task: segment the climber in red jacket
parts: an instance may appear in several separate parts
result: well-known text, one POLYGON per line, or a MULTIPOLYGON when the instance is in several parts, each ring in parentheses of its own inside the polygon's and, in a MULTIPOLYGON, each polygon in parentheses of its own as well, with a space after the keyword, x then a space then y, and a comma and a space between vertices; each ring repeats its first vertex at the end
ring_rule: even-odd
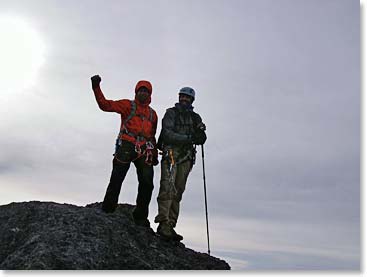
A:
POLYGON ((96 100, 100 109, 107 112, 115 112, 121 115, 121 125, 119 134, 116 141, 116 147, 113 162, 113 168, 109 184, 107 188, 102 207, 102 210, 108 213, 115 211, 122 184, 132 161, 137 169, 138 181, 138 193, 136 201, 136 208, 134 209, 133 216, 135 223, 142 226, 150 227, 150 223, 148 219, 149 205, 151 199, 153 188, 153 165, 158 165, 158 155, 155 136, 157 125, 157 114, 149 105, 151 101, 152 87, 150 82, 143 80, 139 81, 135 88, 135 100, 130 100, 124 99, 115 101, 105 99, 102 91, 100 87, 101 77, 98 75, 91 77, 92 85, 96 100))

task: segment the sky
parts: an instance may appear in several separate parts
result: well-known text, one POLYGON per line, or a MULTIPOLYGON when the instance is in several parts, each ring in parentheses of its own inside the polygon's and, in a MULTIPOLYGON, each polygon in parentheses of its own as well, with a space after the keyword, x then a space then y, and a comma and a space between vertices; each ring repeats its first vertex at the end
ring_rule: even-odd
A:
MULTIPOLYGON (((235 270, 359 270, 361 254, 360 195, 361 108, 360 51, 360 2, 347 0, 229 0, 198 1, 190 0, 127 1, 15 0, 0 2, 0 20, 5 19, 9 27, 0 29, 2 42, 0 48, 3 62, 0 71, 6 85, 0 96, 0 179, 1 187, 0 204, 36 200, 83 205, 102 201, 110 177, 115 138, 119 130, 120 118, 118 114, 102 112, 97 105, 91 88, 90 77, 98 73, 102 78, 101 86, 107 100, 133 99, 135 83, 143 78, 153 84, 152 105, 159 117, 158 133, 165 110, 177 102, 179 88, 189 85, 196 90, 195 111, 199 113, 207 127, 208 140, 205 145, 205 158, 211 251, 212 255, 225 259, 235 270), (23 26, 19 33, 9 22, 23 26)), ((189 177, 176 230, 183 235, 186 246, 201 252, 207 252, 201 152, 199 148, 196 164, 189 177)), ((132 166, 123 184, 119 202, 134 204, 137 191, 136 169, 132 166)), ((154 230, 160 172, 159 165, 155 170, 153 194, 149 217, 154 230)))

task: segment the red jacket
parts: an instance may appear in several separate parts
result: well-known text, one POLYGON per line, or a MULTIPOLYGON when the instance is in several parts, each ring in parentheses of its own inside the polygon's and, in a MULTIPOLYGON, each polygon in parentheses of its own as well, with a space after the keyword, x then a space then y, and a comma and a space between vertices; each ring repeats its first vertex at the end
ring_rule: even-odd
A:
MULTIPOLYGON (((136 104, 136 108, 135 115, 127 122, 125 127, 127 128, 128 132, 137 135, 143 136, 146 140, 139 142, 140 145, 145 143, 145 141, 151 141, 155 147, 156 143, 155 137, 157 126, 157 120, 158 118, 156 113, 152 108, 153 114, 152 121, 149 120, 150 114, 150 110, 149 106, 151 99, 149 96, 149 101, 145 104, 140 103, 137 99, 133 100, 136 104), (144 116, 144 120, 138 115, 144 116)), ((122 130, 124 122, 131 112, 131 100, 125 99, 115 101, 105 99, 102 91, 100 87, 97 87, 93 89, 95 96, 97 102, 100 109, 107 112, 115 112, 121 114, 121 125, 120 130, 122 130)), ((150 83, 146 81, 139 81, 135 88, 135 92, 137 92, 139 88, 143 86, 147 87, 151 96, 152 90, 150 83)), ((128 135, 129 134, 122 134, 121 139, 136 143, 136 138, 128 135)))

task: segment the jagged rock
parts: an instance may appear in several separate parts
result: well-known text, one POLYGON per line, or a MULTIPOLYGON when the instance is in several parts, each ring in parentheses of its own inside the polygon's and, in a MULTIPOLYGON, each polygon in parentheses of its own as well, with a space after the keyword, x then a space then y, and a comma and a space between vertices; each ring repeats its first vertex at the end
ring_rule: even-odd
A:
POLYGON ((230 269, 229 265, 224 261, 204 253, 199 253, 187 248, 181 243, 174 245, 173 243, 164 241, 155 235, 153 231, 145 227, 135 226, 131 214, 134 206, 126 204, 120 204, 115 212, 109 215, 100 210, 101 203, 90 204, 85 207, 51 202, 43 202, 33 201, 31 202, 13 203, 6 205, 0 206, 0 269, 4 270, 47 269, 53 270, 80 269, 150 270, 161 269, 179 270, 220 269, 218 270, 230 269))

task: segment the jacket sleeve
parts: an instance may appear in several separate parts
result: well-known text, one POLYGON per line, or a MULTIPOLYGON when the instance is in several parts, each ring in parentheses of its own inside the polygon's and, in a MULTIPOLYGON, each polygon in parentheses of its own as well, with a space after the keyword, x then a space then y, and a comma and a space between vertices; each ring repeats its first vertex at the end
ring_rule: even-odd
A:
POLYGON ((195 128, 195 144, 200 145, 204 144, 206 142, 207 138, 205 131, 205 128, 204 130, 199 128, 200 125, 204 125, 202 119, 199 114, 195 113, 194 114, 195 120, 194 118, 195 125, 194 130, 195 128))
POLYGON ((150 138, 153 144, 156 145, 156 141, 155 134, 156 136, 157 125, 158 117, 155 111, 154 111, 152 123, 152 127, 151 136, 150 138))
POLYGON ((115 112, 121 114, 129 114, 131 106, 129 101, 123 100, 113 101, 115 100, 107 100, 104 96, 104 95, 100 87, 95 87, 97 88, 93 88, 94 94, 98 105, 101 110, 107 112, 115 112))
POLYGON ((171 109, 167 109, 167 110, 162 120, 162 125, 163 139, 165 144, 174 144, 191 143, 191 138, 189 135, 183 134, 178 133, 174 131, 175 116, 175 112, 171 109))
POLYGON ((158 155, 157 142, 155 137, 157 128, 157 125, 158 117, 155 111, 154 110, 154 114, 152 128, 152 136, 151 140, 154 146, 153 153, 153 165, 157 165, 159 163, 158 159, 158 155))
POLYGON ((158 117, 155 111, 154 112, 154 116, 153 127, 152 132, 154 140, 155 140, 155 138, 157 127, 158 117))

